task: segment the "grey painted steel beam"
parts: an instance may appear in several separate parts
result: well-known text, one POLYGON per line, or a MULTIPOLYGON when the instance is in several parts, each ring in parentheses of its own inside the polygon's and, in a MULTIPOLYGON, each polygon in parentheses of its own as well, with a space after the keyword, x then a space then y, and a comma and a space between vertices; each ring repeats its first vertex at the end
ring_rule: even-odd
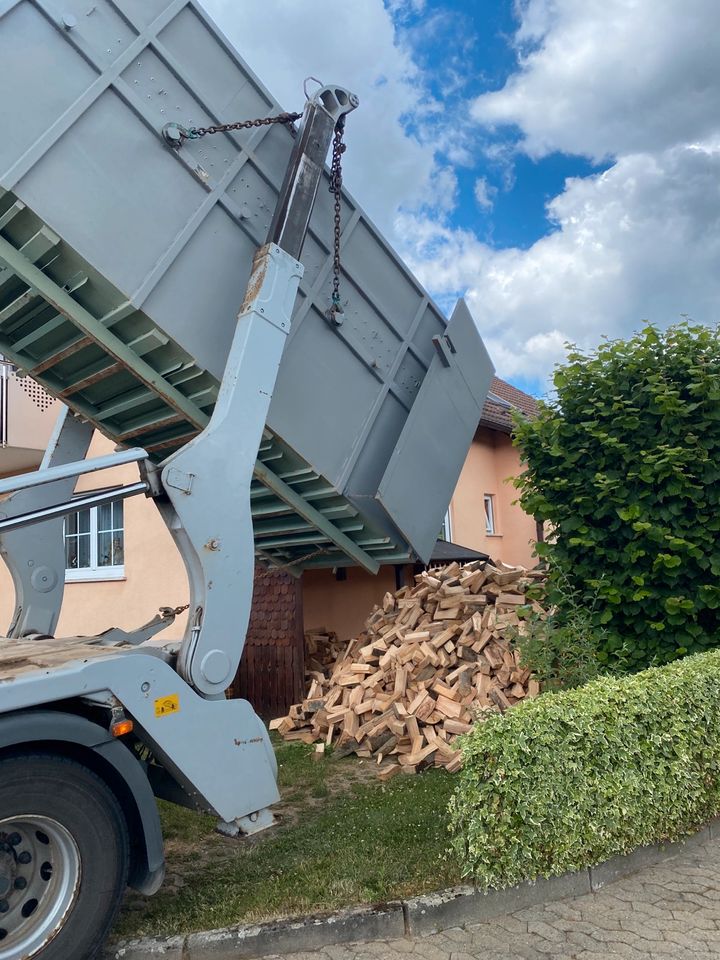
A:
POLYGON ((145 361, 141 359, 120 339, 37 267, 29 262, 9 241, 0 236, 0 259, 25 282, 39 292, 52 306, 69 319, 90 338, 117 360, 122 361, 134 376, 157 392, 161 398, 199 428, 203 428, 209 421, 209 417, 172 386, 145 361))
POLYGON ((90 473, 117 466, 147 459, 147 452, 139 447, 113 453, 94 458, 54 466, 24 474, 13 476, 4 480, 0 481, 0 495, 56 481, 90 473))
POLYGON ((266 467, 262 462, 256 461, 254 472, 255 476, 279 498, 293 508, 296 512, 324 534, 342 551, 352 558, 369 572, 375 574, 379 569, 379 563, 342 532, 318 510, 266 467))
POLYGON ((82 509, 107 503, 114 502, 149 491, 149 486, 147 482, 142 481, 134 484, 99 493, 85 495, 65 502, 49 506, 0 521, 0 531, 8 531, 69 514, 82 509))
POLYGON ((291 255, 299 259, 307 232, 327 154, 336 126, 346 114, 356 108, 359 102, 355 95, 339 87, 326 87, 319 91, 306 104, 301 126, 278 198, 273 218, 268 231, 266 243, 275 243, 291 255))

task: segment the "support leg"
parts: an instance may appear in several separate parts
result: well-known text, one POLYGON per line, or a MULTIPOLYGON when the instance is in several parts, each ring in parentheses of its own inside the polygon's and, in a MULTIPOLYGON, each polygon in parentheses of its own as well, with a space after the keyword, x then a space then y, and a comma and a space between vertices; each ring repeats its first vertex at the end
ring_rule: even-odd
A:
POLYGON ((272 243, 258 251, 212 419, 204 431, 164 463, 160 479, 170 502, 156 502, 185 562, 190 586, 190 605, 188 625, 178 661, 179 674, 204 697, 220 697, 233 680, 242 653, 252 599, 254 559, 254 547, 249 487, 287 334, 302 269, 299 262, 272 243))
MULTIPOLYGON (((15 592, 15 609, 7 636, 18 637, 34 633, 53 635, 58 620, 64 593, 65 556, 62 518, 35 525, 30 533, 24 528, 0 534, 0 552, 12 576, 15 592)), ((40 469, 85 459, 94 427, 77 419, 66 408, 59 415, 40 469)), ((0 504, 0 519, 6 519, 68 499, 72 496, 77 478, 73 477, 44 485, 17 491, 0 504)))

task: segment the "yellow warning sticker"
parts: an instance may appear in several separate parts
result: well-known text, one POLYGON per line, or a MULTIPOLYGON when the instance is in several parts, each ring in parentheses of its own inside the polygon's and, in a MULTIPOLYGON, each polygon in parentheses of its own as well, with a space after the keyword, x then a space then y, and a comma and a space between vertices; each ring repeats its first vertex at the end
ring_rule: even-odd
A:
POLYGON ((176 713, 180 710, 179 695, 175 694, 159 698, 154 701, 155 717, 161 717, 176 713))

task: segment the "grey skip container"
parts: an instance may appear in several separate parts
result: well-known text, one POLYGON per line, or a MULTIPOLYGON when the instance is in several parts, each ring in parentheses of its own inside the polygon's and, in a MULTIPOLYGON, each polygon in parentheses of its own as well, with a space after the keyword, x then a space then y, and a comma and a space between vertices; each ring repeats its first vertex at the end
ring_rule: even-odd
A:
MULTIPOLYGON (((144 446, 158 462, 202 429, 211 413, 255 249, 264 241, 295 134, 282 124, 216 135, 170 150, 159 132, 168 121, 197 126, 272 115, 282 110, 196 1, 170 0, 0 0, 0 351, 118 443, 144 446)), ((293 570, 360 562, 367 568, 429 556, 480 416, 493 369, 473 319, 461 300, 449 323, 347 191, 342 206, 343 323, 337 327, 327 321, 332 257, 332 196, 322 183, 302 257, 305 270, 257 464, 252 501, 257 556, 293 570), (352 557, 333 539, 336 531, 358 544, 352 557), (306 502, 324 517, 320 525, 301 508, 306 502)))

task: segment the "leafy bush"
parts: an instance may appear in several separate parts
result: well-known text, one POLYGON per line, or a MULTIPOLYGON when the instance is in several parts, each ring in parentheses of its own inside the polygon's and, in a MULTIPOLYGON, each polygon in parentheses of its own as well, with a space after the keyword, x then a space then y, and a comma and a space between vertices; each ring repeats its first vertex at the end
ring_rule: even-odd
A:
POLYGON ((517 481, 524 510, 554 525, 554 542, 538 545, 538 553, 551 558, 553 569, 563 573, 581 598, 597 595, 600 602, 593 611, 592 623, 607 630, 598 650, 602 661, 615 668, 624 647, 630 648, 630 666, 636 669, 663 662, 716 645, 720 632, 720 339, 718 330, 682 323, 662 332, 651 326, 627 341, 606 342, 590 355, 574 350, 555 374, 556 401, 542 405, 537 420, 516 423, 516 439, 528 469, 517 481))
POLYGON ((582 868, 649 843, 680 838, 720 811, 720 651, 712 651, 622 678, 605 677, 573 690, 544 695, 480 722, 460 741, 465 763, 449 809, 453 848, 461 859, 465 875, 474 876, 481 887, 501 887, 582 868))
POLYGON ((576 687, 597 678, 604 671, 598 655, 598 637, 604 637, 593 624, 593 604, 587 606, 578 600, 577 594, 563 575, 558 575, 552 592, 557 605, 551 606, 547 616, 531 612, 529 608, 519 608, 518 613, 523 619, 522 627, 509 633, 510 640, 519 650, 523 666, 530 668, 545 689, 554 690, 576 687))

